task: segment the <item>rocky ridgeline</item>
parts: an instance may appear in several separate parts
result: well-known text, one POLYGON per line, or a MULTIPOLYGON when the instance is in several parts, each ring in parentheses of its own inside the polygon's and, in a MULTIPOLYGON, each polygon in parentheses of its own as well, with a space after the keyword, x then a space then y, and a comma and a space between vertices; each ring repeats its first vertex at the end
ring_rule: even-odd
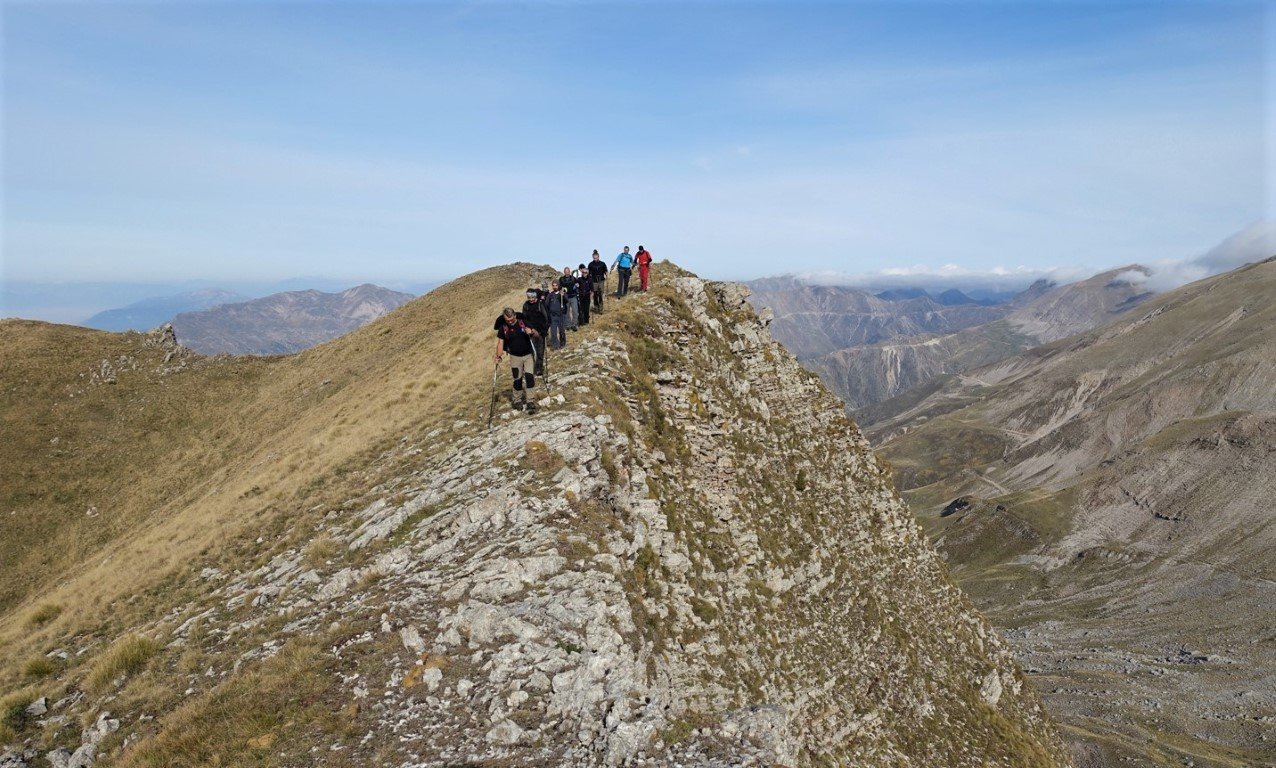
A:
MULTIPOLYGON (((193 352, 179 343, 172 325, 167 323, 141 335, 141 347, 157 348, 165 354, 155 371, 156 375, 165 376, 185 369, 188 363, 195 356, 193 352)), ((80 376, 92 384, 116 384, 121 373, 138 371, 141 362, 136 355, 120 355, 114 360, 105 357, 91 370, 80 376)))
MULTIPOLYGON (((309 733, 315 765, 331 755, 362 765, 687 766, 769 765, 1062 766, 1069 760, 1003 642, 951 583, 866 443, 837 400, 773 341, 740 287, 678 277, 675 290, 634 298, 608 310, 617 326, 591 327, 592 339, 551 359, 551 384, 535 417, 503 410, 492 429, 464 420, 401 444, 380 458, 412 467, 327 515, 319 535, 337 553, 320 566, 302 549, 285 550, 260 568, 233 574, 206 567, 199 577, 212 598, 175 611, 143 632, 176 648, 202 641, 218 649, 221 661, 188 676, 191 689, 244 673, 298 639, 320 637, 333 625, 367 627, 324 650, 337 663, 359 657, 339 679, 351 726, 340 733, 309 733)), ((155 733, 122 716, 122 733, 155 733)))

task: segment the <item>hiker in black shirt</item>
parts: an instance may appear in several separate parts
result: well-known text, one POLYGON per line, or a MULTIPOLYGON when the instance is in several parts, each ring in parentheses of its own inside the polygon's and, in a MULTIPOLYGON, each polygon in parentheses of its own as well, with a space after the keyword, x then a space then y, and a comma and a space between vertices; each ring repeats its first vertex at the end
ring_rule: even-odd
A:
POLYGON ((544 376, 545 354, 545 338, 548 334, 550 324, 547 309, 538 290, 534 288, 529 288, 526 293, 527 298, 522 307, 522 317, 527 326, 536 331, 533 341, 536 356, 535 365, 535 374, 544 376))
POLYGON ((525 321, 524 315, 506 307, 494 323, 497 338, 496 359, 497 364, 508 352, 513 378, 513 389, 511 393, 511 404, 516 410, 525 408, 530 412, 534 412, 536 408, 534 393, 536 382, 534 370, 536 358, 535 344, 540 334, 525 321))
POLYGON ((601 313, 603 309, 603 297, 608 270, 606 263, 601 258, 599 252, 595 249, 592 254, 592 259, 588 266, 588 271, 592 281, 594 310, 601 313))
POLYGON ((579 325, 585 325, 589 324, 590 307, 592 299, 592 280, 585 264, 581 264, 574 274, 576 278, 578 288, 577 292, 578 304, 579 325))
POLYGON ((575 298, 567 298, 565 288, 551 292, 544 302, 550 317, 550 329, 548 345, 550 349, 555 350, 563 348, 566 344, 566 331, 568 327, 569 313, 569 307, 568 302, 576 302, 575 298))
POLYGON ((558 277, 558 288, 564 292, 567 315, 566 320, 566 327, 571 331, 577 331, 579 322, 578 317, 578 285, 570 267, 564 267, 562 276, 558 277))

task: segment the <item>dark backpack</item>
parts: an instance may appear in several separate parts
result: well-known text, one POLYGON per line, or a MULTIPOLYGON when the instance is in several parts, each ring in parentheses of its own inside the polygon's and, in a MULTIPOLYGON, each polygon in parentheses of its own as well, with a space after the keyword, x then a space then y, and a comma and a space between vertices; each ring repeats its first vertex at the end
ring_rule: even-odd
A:
POLYGON ((543 335, 548 332, 549 324, 549 317, 545 300, 539 300, 534 304, 530 302, 525 302, 522 309, 524 319, 528 326, 534 329, 543 335))

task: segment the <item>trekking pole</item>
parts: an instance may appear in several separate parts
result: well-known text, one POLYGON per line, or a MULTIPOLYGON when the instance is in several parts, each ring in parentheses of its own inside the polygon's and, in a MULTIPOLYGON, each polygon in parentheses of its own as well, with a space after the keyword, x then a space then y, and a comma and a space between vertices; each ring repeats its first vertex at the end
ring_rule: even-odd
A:
POLYGON ((494 368, 492 383, 492 396, 489 411, 489 418, 487 424, 487 428, 490 432, 494 415, 497 398, 497 385, 500 363, 498 359, 494 368))
MULTIPOLYGON (((533 360, 533 373, 534 375, 539 361, 542 372, 542 378, 544 378, 544 362, 540 360, 540 358, 537 351, 534 339, 531 345, 533 360)), ((535 405, 534 401, 528 401, 535 405)), ((548 355, 546 353, 545 358, 547 359, 548 355)))
POLYGON ((542 376, 545 383, 547 396, 551 391, 551 386, 548 371, 548 350, 547 348, 544 361, 542 364, 542 376))

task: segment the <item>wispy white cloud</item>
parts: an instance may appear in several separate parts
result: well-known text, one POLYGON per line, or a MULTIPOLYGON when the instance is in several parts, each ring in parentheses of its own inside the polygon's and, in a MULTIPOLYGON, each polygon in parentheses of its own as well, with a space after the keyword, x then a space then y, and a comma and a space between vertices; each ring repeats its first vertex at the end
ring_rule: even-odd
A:
MULTIPOLYGON (((1099 269, 1080 266, 1036 267, 1024 266, 995 266, 985 269, 976 269, 949 263, 937 267, 923 264, 864 272, 816 271, 793 273, 794 277, 811 284, 855 287, 876 290, 906 287, 922 287, 932 290, 952 288, 992 290, 1001 292, 1020 290, 1040 278, 1063 285, 1121 265, 1110 265, 1099 269)), ((1112 279, 1145 286, 1147 290, 1162 292, 1276 255, 1276 225, 1263 220, 1246 227, 1205 252, 1191 258, 1151 260, 1140 264, 1139 268, 1122 271, 1112 279)))
POLYGON ((1123 273, 1120 277, 1132 283, 1145 285, 1149 290, 1160 292, 1173 289, 1194 281, 1232 270, 1241 266, 1268 258, 1276 255, 1276 225, 1269 221, 1259 221, 1232 235, 1201 255, 1185 259, 1156 260, 1145 264, 1150 273, 1134 271, 1123 273))

